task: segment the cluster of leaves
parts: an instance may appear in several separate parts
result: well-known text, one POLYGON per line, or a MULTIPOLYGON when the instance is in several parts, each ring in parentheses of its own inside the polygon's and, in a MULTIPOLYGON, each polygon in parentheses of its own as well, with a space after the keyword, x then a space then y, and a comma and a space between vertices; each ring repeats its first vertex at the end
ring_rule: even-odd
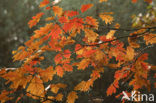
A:
MULTIPOLYGON (((120 88, 119 84, 122 83, 129 82, 129 86, 132 86, 134 90, 137 90, 144 87, 148 88, 149 91, 151 83, 148 79, 148 72, 156 67, 148 63, 147 64, 148 54, 142 51, 147 48, 156 43, 156 34, 153 33, 156 27, 151 26, 147 26, 143 28, 137 29, 127 29, 132 32, 128 36, 116 37, 114 35, 117 30, 122 30, 119 24, 114 25, 107 34, 102 34, 98 33, 99 24, 98 20, 90 16, 82 17, 81 14, 82 14, 94 6, 93 4, 85 4, 81 6, 80 10, 75 11, 73 10, 64 10, 60 7, 52 4, 50 0, 43 0, 38 7, 45 8, 45 11, 53 11, 53 15, 44 19, 47 23, 46 25, 34 31, 34 35, 30 37, 30 40, 26 42, 24 46, 20 46, 16 51, 13 51, 14 56, 13 57, 14 61, 20 61, 23 63, 20 67, 13 70, 1 69, 0 73, 0 77, 1 77, 7 80, 6 84, 11 83, 8 88, 4 88, 0 95, 1 102, 5 102, 14 98, 10 95, 13 93, 22 90, 26 92, 20 94, 16 101, 17 103, 24 96, 30 97, 34 99, 38 99, 44 103, 50 103, 54 101, 62 101, 64 97, 63 91, 61 94, 61 89, 65 91, 68 85, 63 83, 53 83, 53 78, 56 74, 58 78, 63 78, 66 72, 73 72, 74 69, 84 71, 91 67, 91 72, 90 77, 87 81, 83 80, 72 89, 68 94, 66 99, 68 103, 74 103, 76 99, 78 99, 77 91, 85 92, 89 90, 93 87, 94 81, 101 77, 102 73, 104 72, 105 68, 115 69, 114 81, 109 87, 106 92, 108 96, 116 93, 117 89, 120 88), (45 59, 43 54, 46 52, 52 52, 56 53, 55 57, 50 59, 54 59, 55 65, 50 65, 45 68, 41 68, 40 65, 45 59), (125 43, 119 40, 124 38, 128 40, 129 46, 123 44, 125 43), (139 39, 145 42, 146 47, 142 49, 142 45, 139 44, 139 39), (54 95, 48 95, 49 92, 54 95), (74 48, 68 48, 69 46, 74 48)), ((103 12, 98 15, 106 25, 113 22, 112 12, 103 12)), ((44 13, 40 12, 29 21, 29 27, 31 28, 37 24, 44 15, 44 13)), ((99 0, 100 3, 106 2, 108 0, 99 0)))

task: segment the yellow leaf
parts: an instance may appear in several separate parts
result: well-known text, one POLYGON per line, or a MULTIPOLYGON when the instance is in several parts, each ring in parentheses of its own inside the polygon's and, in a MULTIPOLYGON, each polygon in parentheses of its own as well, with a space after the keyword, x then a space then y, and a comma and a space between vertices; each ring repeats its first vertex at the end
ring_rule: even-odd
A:
POLYGON ((97 40, 98 34, 94 32, 94 31, 89 29, 85 29, 85 37, 87 37, 89 42, 95 42, 96 38, 97 40))
POLYGON ((44 96, 44 87, 43 82, 39 77, 35 76, 31 81, 27 89, 27 92, 29 92, 34 95, 42 97, 44 96))
POLYGON ((116 31, 117 30, 110 30, 106 36, 106 39, 111 39, 114 35, 116 31))
POLYGON ((105 15, 101 14, 99 15, 102 20, 105 21, 106 24, 109 24, 107 23, 111 24, 113 20, 114 20, 112 16, 108 15, 105 15))
POLYGON ((134 49, 132 47, 128 46, 127 49, 127 57, 129 60, 133 60, 134 56, 134 49))
POLYGON ((79 98, 78 97, 76 92, 74 91, 73 91, 69 93, 67 99, 67 103, 75 103, 75 99, 79 98))

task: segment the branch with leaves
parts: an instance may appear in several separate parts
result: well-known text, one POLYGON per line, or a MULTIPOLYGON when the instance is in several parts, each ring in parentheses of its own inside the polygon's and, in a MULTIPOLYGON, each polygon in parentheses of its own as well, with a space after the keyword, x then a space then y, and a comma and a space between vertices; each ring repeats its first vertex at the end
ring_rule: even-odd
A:
MULTIPOLYGON (((5 102, 14 98, 9 94, 12 94, 19 90, 25 90, 24 95, 37 100, 38 99, 44 103, 49 103, 55 101, 67 101, 67 103, 74 103, 78 98, 78 92, 86 92, 90 90, 93 86, 95 81, 101 77, 104 73, 104 69, 111 69, 111 68, 115 70, 114 79, 113 83, 109 86, 106 92, 107 96, 117 93, 117 89, 120 89, 120 84, 126 83, 130 86, 132 86, 134 90, 138 90, 145 87, 150 90, 151 85, 149 81, 148 74, 155 66, 147 62, 148 58, 148 53, 143 53, 145 49, 150 47, 156 43, 156 36, 155 32, 156 26, 151 26, 136 28, 128 29, 130 28, 120 28, 120 26, 117 22, 114 27, 110 27, 104 26, 112 23, 114 19, 111 12, 104 12, 99 14, 99 18, 106 24, 104 25, 102 24, 96 19, 91 16, 82 17, 79 15, 84 13, 94 6, 93 4, 86 4, 82 5, 79 11, 69 10, 64 10, 60 7, 55 5, 51 5, 50 0, 43 0, 40 4, 39 8, 45 8, 45 11, 37 14, 28 22, 29 27, 31 28, 37 25, 41 18, 43 19, 48 23, 46 25, 34 31, 34 35, 29 38, 31 39, 25 42, 24 46, 20 46, 16 51, 13 51, 13 57, 14 61, 19 61, 22 63, 20 67, 10 69, 8 68, 1 69, 0 73, 0 77, 5 79, 9 89, 3 90, 0 95, 0 101, 5 102), (91 70, 89 75, 90 75, 88 80, 83 80, 69 90, 67 90, 67 86, 71 86, 62 82, 56 83, 54 77, 55 76, 63 80, 67 72, 74 73, 73 71, 84 71, 91 70), (129 35, 116 37, 115 34, 118 31, 125 31, 130 32, 129 35), (52 9, 53 15, 46 18, 43 18, 46 12, 51 12, 52 9), (99 33, 99 28, 105 30, 109 30, 107 34, 99 33), (50 58, 51 60, 49 64, 43 67, 41 65, 47 62, 46 58, 50 58), (51 58, 45 55, 43 55, 50 52, 55 55, 51 58), (147 46, 142 50, 143 44, 147 46), (138 42, 142 40, 142 43, 138 42)), ((108 1, 106 0, 100 0, 100 3, 108 1)), ((21 100, 20 97, 17 102, 21 100)))

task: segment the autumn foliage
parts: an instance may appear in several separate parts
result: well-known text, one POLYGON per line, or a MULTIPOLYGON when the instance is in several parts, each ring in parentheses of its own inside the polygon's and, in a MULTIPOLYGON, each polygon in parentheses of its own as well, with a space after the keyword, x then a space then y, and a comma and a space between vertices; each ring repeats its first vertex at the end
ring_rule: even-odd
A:
MULTIPOLYGON (((83 13, 90 10, 95 5, 91 4, 82 4, 80 10, 64 10, 60 6, 52 5, 51 0, 43 0, 38 7, 46 9, 43 10, 47 11, 53 11, 53 15, 45 18, 42 17, 45 15, 44 11, 37 14, 28 22, 29 27, 32 28, 38 24, 42 20, 46 22, 45 26, 41 27, 33 32, 34 33, 27 42, 25 42, 24 46, 20 46, 16 51, 13 51, 13 57, 14 61, 18 61, 22 62, 22 65, 14 70, 8 70, 4 68, 0 70, 0 76, 6 80, 6 84, 10 83, 9 88, 4 88, 0 95, 0 100, 2 103, 15 98, 9 95, 20 90, 25 90, 25 94, 20 94, 16 102, 17 102, 25 95, 34 99, 38 99, 44 103, 50 103, 54 101, 61 101, 65 99, 68 103, 74 103, 78 97, 78 91, 85 92, 89 90, 94 86, 94 82, 104 74, 106 68, 115 70, 114 81, 108 88, 105 92, 106 92, 108 97, 109 96, 116 93, 117 89, 121 88, 118 84, 128 82, 128 85, 133 87, 134 90, 137 90, 141 88, 146 87, 149 91, 151 84, 148 77, 150 71, 156 67, 147 62, 148 58, 148 54, 142 51, 147 48, 156 43, 156 34, 152 32, 156 29, 156 28, 152 26, 147 26, 142 28, 138 28, 130 29, 131 33, 126 36, 115 36, 116 31, 120 30, 120 26, 117 22, 112 28, 106 28, 110 31, 106 34, 101 34, 97 32, 100 25, 98 20, 91 16, 81 17, 83 13), (92 68, 90 79, 82 81, 78 84, 70 91, 66 97, 59 91, 62 90, 66 91, 68 85, 64 83, 53 83, 53 77, 56 76, 63 79, 65 74, 68 72, 72 72, 76 69, 85 72, 88 68, 92 68), (52 58, 56 65, 50 65, 45 68, 41 68, 40 65, 45 59, 44 55, 43 54, 47 52, 52 52, 56 55, 52 58), (140 38, 144 43, 145 47, 139 43, 140 38), (122 39, 128 40, 128 45, 123 42, 122 39), (46 95, 51 92, 55 95, 46 95), (74 48, 68 48, 72 46, 74 48), (80 36, 82 38, 77 38, 80 36)), ((99 15, 100 20, 106 25, 111 24, 114 20, 112 12, 101 12, 99 15)), ((99 0, 99 3, 107 2, 107 0, 99 0)), ((137 0, 132 0, 132 2, 137 2, 137 0)), ((150 2, 150 0, 146 0, 144 1, 150 2)))

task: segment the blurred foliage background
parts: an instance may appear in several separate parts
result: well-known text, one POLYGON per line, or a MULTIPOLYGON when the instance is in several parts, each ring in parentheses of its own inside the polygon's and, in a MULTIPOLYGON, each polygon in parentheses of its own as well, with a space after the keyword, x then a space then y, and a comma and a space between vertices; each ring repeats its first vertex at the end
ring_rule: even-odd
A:
MULTIPOLYGON (((33 30, 37 29, 37 27, 35 27, 31 29, 29 29, 27 23, 31 18, 33 16, 38 12, 42 11, 43 10, 38 8, 38 5, 41 0, 0 0, 0 67, 17 67, 21 64, 19 63, 13 63, 12 60, 12 51, 18 49, 16 48, 20 45, 24 45, 24 42, 28 40, 31 35, 33 35, 33 30)), ((132 28, 132 24, 134 26, 140 25, 138 26, 143 26, 143 24, 135 24, 138 23, 137 18, 141 18, 138 20, 141 20, 143 16, 147 15, 147 11, 151 10, 155 10, 156 6, 154 2, 151 4, 146 3, 142 0, 138 0, 138 2, 134 4, 129 0, 108 0, 108 2, 105 2, 101 4, 97 2, 99 1, 97 0, 61 0, 57 5, 61 6, 63 9, 68 10, 74 9, 75 10, 79 10, 82 4, 93 3, 94 3, 94 7, 83 14, 80 15, 83 17, 88 16, 92 16, 100 20, 98 16, 99 13, 104 12, 113 12, 114 22, 114 23, 110 25, 106 25, 112 27, 115 23, 119 23, 120 24, 122 28, 132 28), (136 15, 132 17, 132 15, 136 15)), ((105 98, 107 99, 104 100, 106 103, 112 101, 110 102, 115 103, 116 100, 111 97, 106 97, 106 93, 105 92, 107 88, 113 80, 113 75, 114 71, 112 70, 106 69, 104 75, 102 75, 101 79, 97 80, 95 83, 93 90, 88 92, 89 93, 81 93, 82 95, 78 101, 78 103, 87 103, 89 97, 105 98)), ((63 82, 68 81, 71 86, 72 87, 83 79, 88 79, 87 76, 87 72, 83 72, 79 71, 71 74, 70 73, 66 75, 62 81, 63 82)), ((149 60, 152 64, 156 64, 156 60, 155 56, 156 48, 152 48, 146 51, 150 54, 150 60, 149 60)), ((115 36, 119 36, 128 35, 129 32, 125 31, 118 31, 115 36)), ((48 65, 50 64, 54 54, 50 53, 44 54, 47 55, 49 62, 46 63, 48 65)), ((107 30, 103 30, 99 27, 100 33, 104 33, 108 32, 107 30)), ((57 77, 55 78, 56 82, 61 81, 57 77)), ((41 22, 40 25, 44 25, 44 22, 41 22)), ((104 24, 101 21, 99 25, 100 25, 104 24)), ((43 63, 43 67, 44 67, 45 63, 43 63)), ((88 73, 89 75, 89 71, 88 69, 88 73)), ((46 14, 49 15, 51 14, 46 14)))

